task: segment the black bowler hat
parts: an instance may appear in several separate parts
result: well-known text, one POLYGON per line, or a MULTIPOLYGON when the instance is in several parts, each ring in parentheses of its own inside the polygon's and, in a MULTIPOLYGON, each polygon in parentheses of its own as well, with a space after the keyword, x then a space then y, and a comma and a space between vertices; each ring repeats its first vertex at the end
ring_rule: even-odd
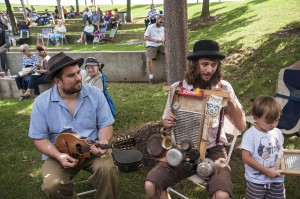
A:
POLYGON ((48 66, 50 73, 47 74, 45 78, 45 80, 49 82, 53 81, 53 77, 55 73, 59 71, 61 69, 67 66, 73 65, 74 64, 78 64, 79 67, 81 67, 85 59, 81 58, 75 60, 72 58, 66 55, 65 53, 61 52, 57 54, 50 58, 48 62, 48 66))
POLYGON ((189 60, 196 60, 202 58, 208 58, 217 59, 221 60, 225 58, 225 55, 221 54, 218 43, 216 41, 210 40, 200 40, 194 44, 193 51, 193 53, 186 58, 189 60))

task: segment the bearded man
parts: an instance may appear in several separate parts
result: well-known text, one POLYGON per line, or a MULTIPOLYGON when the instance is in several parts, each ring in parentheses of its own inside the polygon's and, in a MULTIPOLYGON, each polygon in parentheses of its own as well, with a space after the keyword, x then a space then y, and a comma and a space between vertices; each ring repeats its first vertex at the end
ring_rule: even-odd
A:
MULTIPOLYGON (((222 79, 221 66, 221 60, 226 57, 220 53, 218 42, 211 40, 200 40, 194 44, 193 53, 187 57, 189 64, 183 81, 174 83, 171 87, 176 87, 180 86, 190 91, 194 91, 199 88, 201 89, 216 90, 223 90, 229 92, 228 102, 223 114, 229 119, 237 130, 242 131, 246 128, 245 115, 241 105, 238 100, 230 83, 222 79)), ((215 161, 218 172, 207 181, 207 188, 210 198, 228 198, 232 197, 232 191, 233 185, 231 179, 229 166, 223 161, 226 157, 226 152, 224 144, 227 142, 225 133, 223 127, 224 122, 224 117, 218 120, 213 120, 208 128, 208 137, 207 148, 205 157, 215 161)), ((182 166, 177 167, 173 167, 165 162, 161 162, 148 173, 145 183, 145 191, 148 198, 165 199, 170 198, 166 190, 180 181, 193 175, 197 172, 185 172, 182 166)), ((176 126, 176 117, 171 111, 171 106, 168 102, 170 101, 170 94, 162 119, 163 126, 166 128, 171 128, 176 126)))
MULTIPOLYGON (((51 198, 61 199, 62 198, 78 198, 73 189, 73 177, 81 170, 88 171, 93 174, 89 177, 89 181, 96 190, 95 194, 95 198, 99 199, 116 198, 118 168, 114 165, 110 150, 98 148, 96 145, 109 143, 113 135, 113 129, 112 125, 114 121, 110 108, 101 90, 86 84, 82 84, 82 78, 80 74, 80 67, 85 59, 81 58, 75 60, 61 52, 50 58, 48 62, 49 72, 45 78, 48 81, 53 81, 55 85, 50 89, 44 92, 36 98, 32 109, 30 122, 29 137, 32 139, 35 146, 43 155, 44 162, 41 171, 43 178, 42 190, 51 198), (80 162, 69 154, 60 152, 55 146, 57 136, 65 132, 75 132, 90 141, 96 143, 90 146, 91 156, 80 162)), ((67 149, 72 150, 72 148, 67 149)))

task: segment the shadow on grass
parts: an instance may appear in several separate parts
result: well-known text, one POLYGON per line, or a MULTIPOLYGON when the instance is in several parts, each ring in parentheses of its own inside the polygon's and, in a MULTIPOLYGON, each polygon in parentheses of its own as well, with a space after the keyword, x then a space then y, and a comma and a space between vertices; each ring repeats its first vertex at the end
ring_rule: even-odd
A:
MULTIPOLYGON (((226 69, 227 79, 228 77, 236 92, 241 100, 247 103, 247 107, 251 105, 246 102, 250 101, 246 99, 254 98, 259 95, 269 95, 273 96, 275 93, 278 74, 281 68, 288 67, 299 59, 300 50, 299 47, 300 39, 299 35, 294 37, 287 37, 281 36, 275 33, 275 34, 265 36, 267 39, 252 53, 242 61, 238 67, 233 65, 227 68, 226 69), (233 76, 238 78, 230 79, 233 76), (268 62, 268 65, 264 64, 268 62)), ((234 46, 239 50, 238 40, 226 44, 226 46, 234 46)), ((295 25, 294 23, 286 26, 288 28, 295 25)))

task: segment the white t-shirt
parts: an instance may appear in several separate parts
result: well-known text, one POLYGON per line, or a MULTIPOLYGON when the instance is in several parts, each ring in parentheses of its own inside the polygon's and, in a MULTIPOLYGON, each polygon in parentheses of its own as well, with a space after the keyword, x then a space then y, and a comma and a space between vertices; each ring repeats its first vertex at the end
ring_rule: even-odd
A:
POLYGON ((93 34, 94 30, 94 26, 92 25, 86 25, 84 29, 84 31, 89 33, 92 34, 93 34))
MULTIPOLYGON (((281 153, 283 148, 284 138, 280 130, 276 128, 266 133, 260 131, 255 128, 255 126, 253 126, 247 130, 243 136, 241 148, 250 152, 253 159, 257 161, 260 164, 264 166, 269 168, 280 165, 281 153)), ((284 176, 277 177, 275 178, 271 178, 257 170, 245 164, 245 177, 248 181, 259 184, 267 184, 275 182, 284 182, 284 176)))
POLYGON ((57 27, 56 25, 53 31, 55 33, 60 33, 61 35, 61 31, 62 32, 66 33, 66 27, 63 25, 59 26, 58 24, 57 27))
MULTIPOLYGON (((164 40, 164 28, 163 26, 159 27, 156 26, 156 24, 152 24, 150 25, 149 25, 144 34, 144 36, 147 36, 154 39, 160 40, 164 40)), ((162 45, 162 43, 158 43, 150 41, 146 41, 146 46, 158 47, 158 46, 162 45)))
POLYGON ((84 11, 82 15, 82 16, 87 15, 89 18, 92 14, 92 11, 88 10, 90 11, 84 11))

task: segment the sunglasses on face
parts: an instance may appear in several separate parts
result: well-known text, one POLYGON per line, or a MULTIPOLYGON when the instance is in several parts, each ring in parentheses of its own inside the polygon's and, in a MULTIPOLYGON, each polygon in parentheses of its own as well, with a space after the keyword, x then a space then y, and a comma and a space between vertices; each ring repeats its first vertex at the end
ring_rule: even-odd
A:
POLYGON ((19 51, 22 53, 23 53, 27 50, 21 50, 23 51, 19 51))

